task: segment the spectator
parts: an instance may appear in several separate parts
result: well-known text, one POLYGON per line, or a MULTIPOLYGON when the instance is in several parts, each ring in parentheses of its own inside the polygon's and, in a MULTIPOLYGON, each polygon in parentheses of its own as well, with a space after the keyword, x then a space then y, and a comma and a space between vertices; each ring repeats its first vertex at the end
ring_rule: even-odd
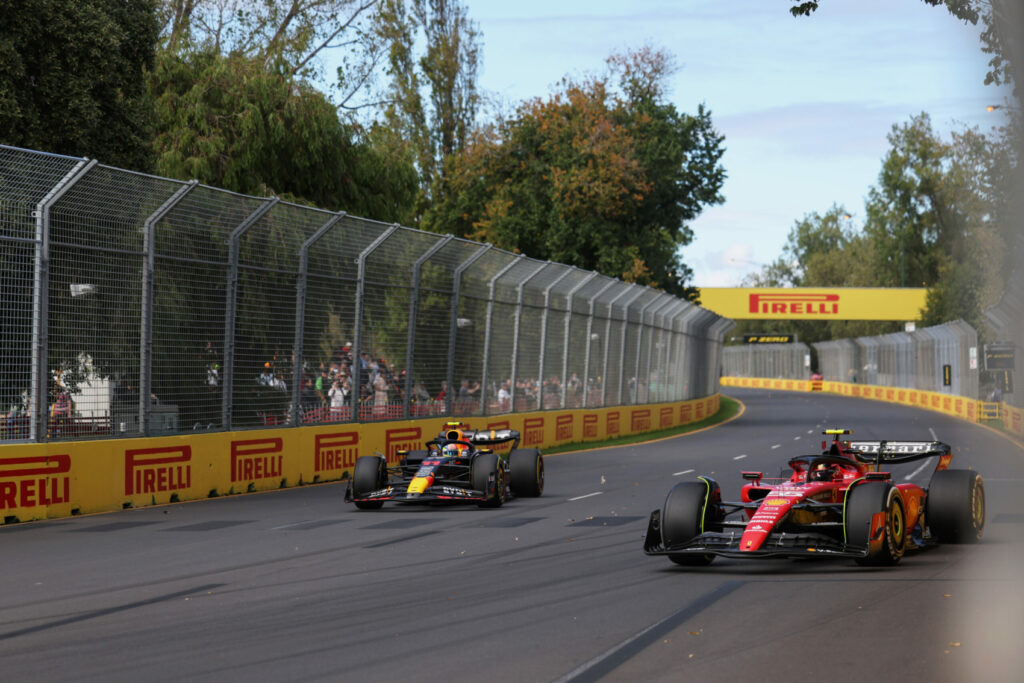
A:
POLYGON ((510 381, 506 380, 501 386, 498 392, 498 398, 499 410, 503 412, 509 411, 511 407, 511 402, 512 398, 510 388, 510 381))
POLYGON ((321 371, 315 382, 315 391, 322 405, 324 406, 328 405, 330 398, 329 400, 328 392, 333 388, 330 384, 329 373, 327 368, 321 364, 321 371))
POLYGON ((376 418, 386 416, 388 401, 388 394, 389 388, 387 380, 383 373, 378 373, 373 382, 374 414, 376 418))
POLYGON ((331 417, 332 420, 340 419, 342 410, 346 404, 348 393, 346 386, 342 379, 338 378, 333 381, 328 393, 331 417))
POLYGON ((271 386, 274 382, 274 374, 272 368, 272 364, 269 362, 265 362, 263 371, 261 373, 258 378, 258 383, 262 386, 271 386))

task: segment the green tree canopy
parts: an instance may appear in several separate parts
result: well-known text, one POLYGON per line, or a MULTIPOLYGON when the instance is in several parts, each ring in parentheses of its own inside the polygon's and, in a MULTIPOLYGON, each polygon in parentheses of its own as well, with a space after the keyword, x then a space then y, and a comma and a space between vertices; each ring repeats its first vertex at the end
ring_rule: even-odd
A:
POLYGON ((0 139, 2 143, 56 153, 95 158, 107 164, 143 171, 151 170, 150 138, 153 111, 146 92, 144 72, 152 66, 159 30, 155 0, 0 0, 0 115, 0 139))
POLYGON ((561 90, 546 100, 535 99, 522 104, 513 116, 479 132, 468 147, 452 159, 448 177, 453 192, 437 200, 424 219, 426 229, 464 235, 536 257, 570 264, 693 297, 697 291, 685 286, 692 273, 679 257, 679 248, 693 240, 689 224, 707 204, 722 202, 719 192, 726 173, 720 165, 723 138, 712 127, 710 113, 701 105, 696 115, 681 114, 663 98, 664 77, 672 70, 666 54, 646 49, 612 58, 610 75, 578 82, 564 80, 561 90), (619 76, 616 91, 612 77, 619 76))

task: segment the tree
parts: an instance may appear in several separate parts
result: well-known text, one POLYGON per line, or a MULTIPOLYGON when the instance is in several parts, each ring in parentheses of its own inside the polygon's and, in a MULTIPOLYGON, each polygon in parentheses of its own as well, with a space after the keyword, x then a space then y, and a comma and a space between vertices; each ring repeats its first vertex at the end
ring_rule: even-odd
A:
POLYGON ((690 273, 677 252, 693 238, 687 222, 696 217, 704 205, 720 202, 722 137, 714 131, 709 112, 701 106, 695 116, 680 113, 663 100, 664 77, 671 69, 666 54, 644 50, 612 59, 610 75, 578 82, 564 80, 562 90, 545 101, 537 99, 522 103, 513 116, 478 131, 469 146, 450 161, 448 179, 453 192, 437 201, 423 219, 427 229, 464 235, 533 256, 595 270, 616 277, 659 287, 676 294, 696 296, 695 290, 686 288, 690 273), (610 84, 613 75, 619 75, 618 92, 610 84))
POLYGON ((153 167, 150 151, 152 109, 146 93, 144 72, 151 68, 159 31, 154 0, 81 0, 69 3, 63 0, 0 0, 0 16, 5 17, 0 28, 0 143, 76 156, 86 156, 133 170, 148 171, 153 167))
POLYGON ((318 91, 302 82, 292 81, 266 70, 260 61, 242 56, 225 56, 209 52, 180 57, 162 52, 150 82, 156 98, 159 132, 154 143, 158 173, 179 179, 194 178, 208 184, 247 194, 277 194, 386 221, 400 220, 407 212, 415 190, 415 178, 408 161, 379 154, 357 126, 340 122, 334 106, 318 91))
POLYGON ((465 6, 457 0, 389 0, 385 4, 379 31, 390 47, 389 92, 384 118, 394 133, 411 142, 420 176, 423 206, 432 197, 443 197, 447 194, 446 161, 465 147, 475 122, 480 96, 476 86, 479 59, 478 28, 468 18, 465 6), (422 54, 418 55, 417 42, 423 42, 422 54))
POLYGON ((360 101, 360 96, 367 97, 384 50, 374 31, 382 0, 248 0, 161 0, 162 48, 168 52, 181 55, 202 52, 245 57, 262 64, 265 70, 278 74, 288 80, 325 81, 331 84, 336 105, 343 111, 355 111, 369 103, 360 101), (323 57, 333 49, 342 55, 333 80, 325 75, 323 57))

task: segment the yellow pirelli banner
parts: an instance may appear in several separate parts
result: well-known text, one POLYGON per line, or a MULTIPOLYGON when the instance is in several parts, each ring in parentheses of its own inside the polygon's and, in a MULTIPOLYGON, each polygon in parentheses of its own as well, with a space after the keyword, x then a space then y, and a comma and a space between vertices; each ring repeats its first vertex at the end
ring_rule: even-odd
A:
POLYGON ((876 320, 915 321, 920 319, 925 303, 927 290, 922 288, 726 288, 701 287, 700 292, 701 306, 729 319, 794 320, 876 320))
POLYGON ((6 523, 100 512, 339 480, 350 474, 358 456, 383 452, 392 466, 399 461, 398 451, 418 449, 441 432, 447 420, 462 419, 470 429, 515 429, 521 433, 520 447, 544 448, 562 444, 597 441, 685 425, 714 415, 720 409, 720 394, 689 401, 609 408, 549 411, 474 418, 434 418, 405 421, 356 424, 348 423, 302 427, 147 438, 50 443, 0 445, 0 519, 6 523))

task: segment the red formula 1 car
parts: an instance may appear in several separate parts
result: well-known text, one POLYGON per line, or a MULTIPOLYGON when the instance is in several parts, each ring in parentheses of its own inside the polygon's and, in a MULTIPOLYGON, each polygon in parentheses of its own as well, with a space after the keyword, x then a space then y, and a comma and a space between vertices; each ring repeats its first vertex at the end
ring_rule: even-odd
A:
POLYGON ((716 555, 738 558, 806 557, 849 557, 864 565, 895 565, 907 551, 941 542, 968 543, 979 541, 984 531, 985 497, 982 476, 971 470, 947 469, 952 457, 950 446, 939 442, 899 441, 851 441, 840 439, 850 430, 830 429, 823 432, 834 437, 832 442, 822 441, 822 453, 789 459, 790 476, 770 480, 760 472, 745 472, 740 502, 722 502, 719 484, 708 477, 675 485, 670 491, 662 508, 651 513, 643 549, 649 555, 666 555, 678 565, 708 565, 716 555), (881 469, 884 465, 906 463, 938 455, 937 467, 926 489, 911 483, 894 484, 891 474, 881 469))
POLYGON ((544 465, 542 455, 537 449, 518 449, 520 434, 514 430, 469 430, 460 422, 448 422, 438 437, 425 443, 426 450, 398 451, 401 458, 398 466, 388 467, 384 455, 358 457, 344 499, 362 510, 379 509, 387 501, 406 503, 475 503, 482 507, 499 507, 512 496, 535 497, 542 495, 544 483, 544 465), (509 453, 494 453, 488 446, 511 443, 509 453))

